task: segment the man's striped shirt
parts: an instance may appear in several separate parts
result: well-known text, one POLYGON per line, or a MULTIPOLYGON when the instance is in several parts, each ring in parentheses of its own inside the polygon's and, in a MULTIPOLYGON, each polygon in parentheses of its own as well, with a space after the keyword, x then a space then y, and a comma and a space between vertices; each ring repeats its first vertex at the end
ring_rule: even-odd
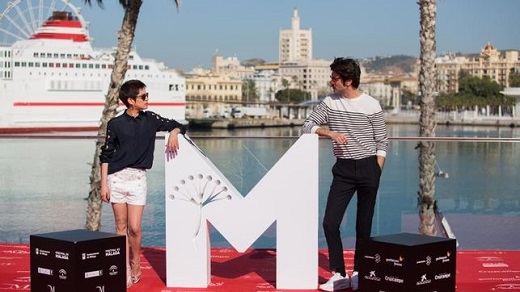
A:
POLYGON ((388 141, 383 111, 378 101, 372 97, 363 93, 358 97, 351 99, 335 94, 327 96, 316 108, 305 121, 303 127, 303 133, 315 133, 319 126, 327 124, 330 130, 346 134, 348 144, 338 144, 332 140, 334 155, 338 158, 356 160, 376 155, 386 157, 388 145, 388 141))

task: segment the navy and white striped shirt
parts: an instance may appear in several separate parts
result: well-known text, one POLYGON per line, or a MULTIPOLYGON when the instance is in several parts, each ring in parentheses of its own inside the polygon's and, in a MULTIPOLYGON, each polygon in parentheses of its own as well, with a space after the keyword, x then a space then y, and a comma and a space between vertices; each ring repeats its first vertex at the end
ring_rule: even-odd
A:
POLYGON ((363 93, 358 97, 350 99, 337 94, 333 94, 326 97, 316 108, 304 122, 303 129, 303 133, 315 133, 320 125, 327 125, 331 131, 342 133, 346 135, 348 142, 347 144, 339 144, 332 140, 334 156, 343 159, 352 159, 356 160, 376 155, 386 157, 388 145, 388 141, 383 111, 378 101, 369 95, 363 93))

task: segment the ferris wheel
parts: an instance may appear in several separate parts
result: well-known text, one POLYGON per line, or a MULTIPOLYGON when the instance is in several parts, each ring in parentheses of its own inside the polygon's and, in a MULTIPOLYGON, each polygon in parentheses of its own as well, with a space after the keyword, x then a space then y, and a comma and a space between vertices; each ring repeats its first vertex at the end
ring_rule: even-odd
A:
POLYGON ((67 0, 15 0, 9 2, 0 4, 0 11, 3 9, 0 15, 0 46, 10 46, 17 41, 29 39, 31 35, 35 32, 46 19, 51 16, 54 11, 66 11, 71 12, 73 16, 78 18, 84 28, 87 28, 87 23, 81 15, 81 10, 72 4, 67 0))

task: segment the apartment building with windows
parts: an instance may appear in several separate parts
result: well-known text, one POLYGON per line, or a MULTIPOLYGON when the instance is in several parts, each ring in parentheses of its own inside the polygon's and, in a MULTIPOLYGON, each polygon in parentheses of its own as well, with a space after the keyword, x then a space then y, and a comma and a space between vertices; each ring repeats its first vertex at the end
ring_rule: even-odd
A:
POLYGON ((279 63, 281 64, 289 62, 294 62, 307 61, 311 60, 313 55, 312 48, 312 29, 300 29, 300 20, 297 8, 294 8, 291 24, 291 29, 280 30, 279 35, 279 63))
POLYGON ((186 113, 190 116, 201 116, 204 110, 210 108, 213 112, 217 112, 227 107, 226 104, 239 104, 242 100, 242 79, 233 78, 228 75, 222 75, 216 74, 210 71, 200 70, 187 75, 185 79, 186 85, 186 113))
POLYGON ((311 93, 311 100, 317 100, 319 96, 322 96, 330 92, 330 67, 331 61, 327 60, 307 60, 309 61, 304 61, 292 63, 286 63, 280 64, 280 74, 281 78, 287 80, 289 88, 299 89, 311 93))
POLYGON ((263 103, 276 102, 275 96, 276 92, 283 89, 280 75, 278 70, 257 70, 251 79, 255 82, 256 89, 258 96, 258 102, 263 103))
POLYGON ((446 54, 436 58, 436 64, 438 79, 437 85, 439 93, 454 93, 458 92, 459 84, 459 79, 461 71, 466 71, 469 75, 481 78, 486 76, 500 85, 504 87, 509 87, 509 75, 520 67, 519 50, 514 50, 506 51, 503 53, 499 51, 489 42, 479 54, 469 55, 464 55, 446 54))
POLYGON ((298 15, 298 11, 295 7, 291 21, 291 29, 280 30, 279 39, 279 74, 283 83, 287 84, 287 88, 298 89, 311 93, 311 100, 316 100, 321 96, 329 92, 330 65, 331 61, 325 60, 317 60, 313 59, 312 44, 312 33, 311 29, 305 30, 300 29, 300 19, 298 15))

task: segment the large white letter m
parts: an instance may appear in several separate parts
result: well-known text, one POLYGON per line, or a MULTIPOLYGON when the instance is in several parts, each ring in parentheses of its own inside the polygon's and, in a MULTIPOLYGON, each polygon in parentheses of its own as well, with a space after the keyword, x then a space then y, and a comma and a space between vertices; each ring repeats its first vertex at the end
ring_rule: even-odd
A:
POLYGON ((238 252, 245 252, 271 224, 276 223, 276 289, 316 289, 318 282, 318 137, 314 134, 303 134, 245 197, 240 194, 204 154, 182 136, 179 136, 180 147, 177 157, 166 160, 165 176, 166 218, 166 253, 167 287, 209 287, 211 273, 210 244, 207 221, 209 221, 238 252))

